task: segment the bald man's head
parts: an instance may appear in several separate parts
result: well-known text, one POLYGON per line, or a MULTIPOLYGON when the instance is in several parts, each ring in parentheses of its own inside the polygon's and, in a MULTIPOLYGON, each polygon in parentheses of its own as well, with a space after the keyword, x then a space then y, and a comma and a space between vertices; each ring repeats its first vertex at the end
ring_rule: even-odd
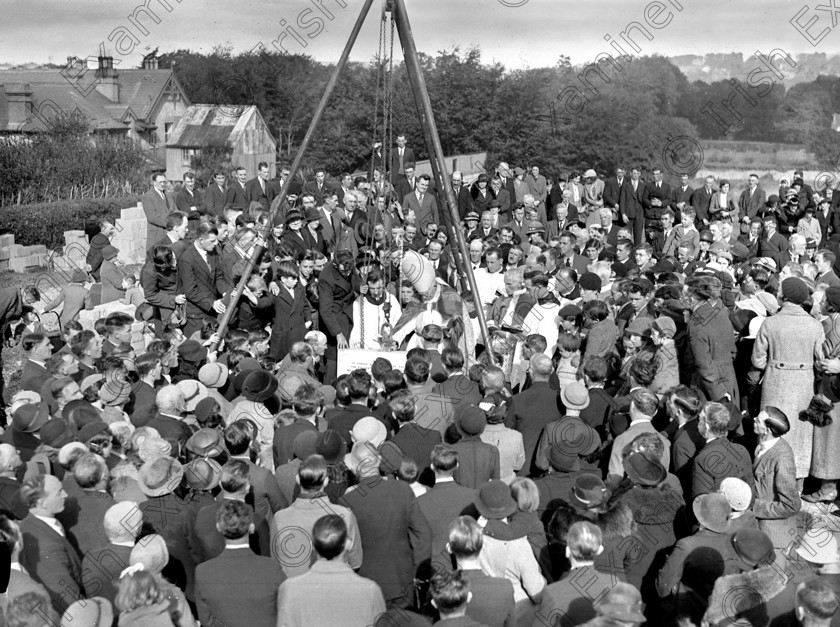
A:
POLYGON ((485 390, 485 393, 490 394, 500 391, 504 388, 505 378, 503 370, 499 367, 491 365, 487 366, 482 376, 482 384, 485 390))
POLYGON ((538 353, 540 354, 533 355, 530 360, 530 368, 533 381, 547 381, 553 370, 553 365, 551 359, 543 353, 538 353))

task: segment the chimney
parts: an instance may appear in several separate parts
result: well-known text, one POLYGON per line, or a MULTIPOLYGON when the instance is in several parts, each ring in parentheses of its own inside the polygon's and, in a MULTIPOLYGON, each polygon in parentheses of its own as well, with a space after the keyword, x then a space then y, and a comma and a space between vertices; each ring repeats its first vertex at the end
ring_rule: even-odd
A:
POLYGON ((100 56, 98 59, 98 68, 96 72, 97 79, 96 90, 105 97, 113 102, 119 102, 119 84, 117 74, 113 66, 113 57, 107 56, 100 56))
POLYGON ((151 56, 149 57, 144 57, 142 64, 142 69, 149 70, 158 70, 159 59, 155 56, 151 56))
POLYGON ((8 105, 8 122, 10 126, 25 123, 30 117, 32 110, 32 94, 31 85, 27 83, 25 84, 15 83, 17 84, 6 84, 5 89, 8 105))

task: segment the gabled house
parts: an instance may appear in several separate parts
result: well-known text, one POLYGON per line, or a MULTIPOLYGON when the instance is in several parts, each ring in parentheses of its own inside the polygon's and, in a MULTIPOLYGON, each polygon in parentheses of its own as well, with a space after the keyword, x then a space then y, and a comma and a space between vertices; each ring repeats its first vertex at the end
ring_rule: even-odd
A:
POLYGON ((276 176, 276 141, 255 105, 226 105, 196 104, 189 107, 172 130, 166 145, 166 173, 169 180, 180 180, 185 172, 191 169, 192 156, 199 154, 203 147, 227 141, 233 148, 231 159, 232 165, 245 167, 250 178, 256 174, 258 164, 263 161, 269 164, 271 176, 276 176))
POLYGON ((89 68, 86 60, 70 57, 65 67, 58 69, 0 70, 0 135, 24 135, 45 131, 56 117, 84 116, 95 130, 121 134, 139 141, 154 166, 165 169, 165 147, 169 132, 191 104, 172 69, 159 69, 156 56, 149 55, 144 59, 142 68, 128 69, 115 68, 112 56, 99 56, 97 68, 89 68))

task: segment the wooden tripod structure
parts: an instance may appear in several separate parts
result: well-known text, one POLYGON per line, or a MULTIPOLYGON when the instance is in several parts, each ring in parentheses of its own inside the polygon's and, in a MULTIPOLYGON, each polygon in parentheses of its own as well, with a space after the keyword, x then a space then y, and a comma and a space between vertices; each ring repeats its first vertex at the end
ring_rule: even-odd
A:
MULTIPOLYGON (((450 242, 455 242, 456 260, 460 266, 461 273, 473 295, 484 344, 489 347, 489 335, 474 275, 470 264, 468 247, 462 230, 459 226, 460 220, 457 203, 450 180, 446 175, 444 155, 410 25, 404 0, 388 0, 386 11, 392 12, 397 29, 415 102, 424 132, 427 150, 437 189, 445 191, 449 213, 450 242)), ((349 56, 374 0, 365 0, 364 4, 327 85, 303 140, 290 169, 288 181, 294 180, 339 79, 347 63, 349 56)), ((217 331, 218 337, 223 337, 252 272, 265 247, 264 237, 260 237, 253 250, 239 283, 231 297, 217 331)), ((285 201, 289 185, 284 185, 266 223, 266 230, 273 223, 275 215, 285 201)), ((470 324, 470 320, 465 320, 464 325, 470 324)))

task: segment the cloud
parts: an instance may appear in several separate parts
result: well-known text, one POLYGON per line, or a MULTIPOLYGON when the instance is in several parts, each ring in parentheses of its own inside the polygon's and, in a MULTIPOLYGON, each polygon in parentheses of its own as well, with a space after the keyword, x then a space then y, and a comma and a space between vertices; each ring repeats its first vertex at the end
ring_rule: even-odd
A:
MULTIPOLYGON (((570 56, 575 63, 586 63, 610 47, 603 36, 616 36, 632 21, 642 21, 650 0, 590 0, 585 11, 579 5, 553 0, 527 0, 520 6, 508 6, 498 0, 429 0, 407 4, 418 50, 430 54, 457 46, 480 46, 486 61, 498 61, 510 68, 552 66, 562 54, 570 56)), ((232 4, 227 0, 148 0, 148 7, 162 19, 160 25, 143 18, 150 35, 139 35, 140 42, 125 63, 136 66, 143 52, 158 46, 162 52, 184 48, 208 52, 217 44, 231 44, 236 52, 251 50, 259 41, 270 47, 283 31, 279 21, 295 24, 303 11, 314 11, 314 0, 247 0, 232 4)), ((794 52, 814 51, 789 23, 797 7, 781 0, 720 0, 713 5, 697 0, 678 0, 683 11, 675 11, 671 25, 654 33, 654 41, 640 40, 641 54, 676 54, 738 51, 747 53, 782 46, 794 52), (702 25, 703 37, 697 37, 698 26, 702 25)), ((111 0, 42 0, 26 3, 18 0, 13 8, 7 8, 0 40, 0 63, 63 62, 68 55, 94 56, 103 40, 115 55, 107 36, 120 26, 132 27, 128 17, 142 1, 115 2, 111 0)), ((289 51, 306 53, 322 61, 336 61, 361 7, 361 0, 346 0, 347 8, 341 8, 339 0, 320 0, 335 19, 323 18, 323 31, 303 46, 289 42, 289 51)), ((374 4, 351 59, 367 62, 377 51, 380 1, 374 4)), ((507 5, 515 5, 524 0, 506 0, 507 5)), ((822 22, 830 24, 829 16, 821 15, 822 22)))

